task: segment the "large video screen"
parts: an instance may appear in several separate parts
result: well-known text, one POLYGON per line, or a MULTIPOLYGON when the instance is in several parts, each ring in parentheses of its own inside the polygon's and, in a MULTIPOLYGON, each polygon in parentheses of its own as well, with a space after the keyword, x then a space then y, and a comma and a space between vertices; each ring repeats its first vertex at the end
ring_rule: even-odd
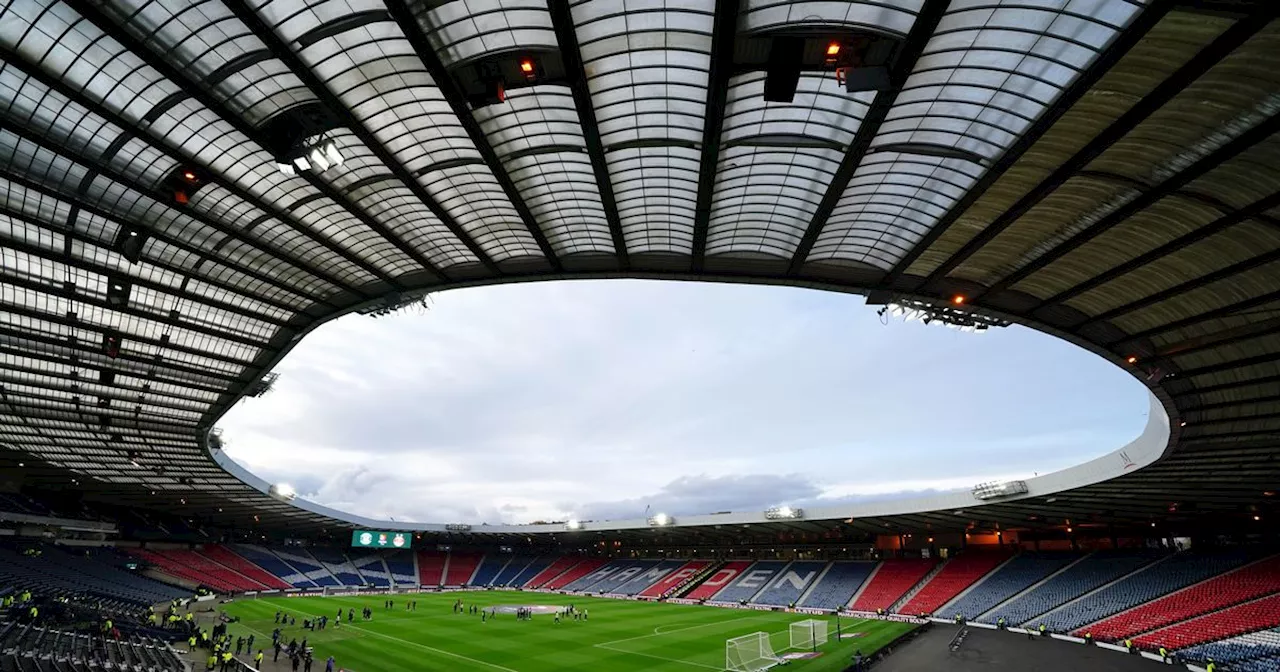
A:
POLYGON ((351 546, 361 548, 380 548, 403 549, 411 548, 413 534, 405 532, 399 532, 364 530, 355 530, 352 534, 351 546))

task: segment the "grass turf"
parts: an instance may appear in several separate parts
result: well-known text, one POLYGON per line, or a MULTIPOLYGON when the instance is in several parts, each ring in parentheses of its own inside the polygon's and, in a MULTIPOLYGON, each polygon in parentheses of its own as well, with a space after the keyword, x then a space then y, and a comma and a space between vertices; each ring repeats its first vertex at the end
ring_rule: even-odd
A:
POLYGON ((868 655, 915 626, 875 620, 841 619, 843 632, 862 635, 836 642, 834 618, 780 613, 508 591, 487 591, 393 596, 395 609, 383 609, 384 596, 281 598, 238 601, 224 605, 224 611, 243 620, 228 627, 233 636, 255 634, 255 648, 263 648, 270 661, 270 634, 277 609, 297 617, 298 626, 285 627, 283 642, 306 637, 321 671, 326 657, 334 655, 339 668, 361 672, 417 672, 425 670, 459 672, 691 672, 724 669, 726 639, 762 631, 770 633, 773 649, 780 655, 789 646, 788 624, 809 618, 829 619, 829 639, 818 658, 792 661, 786 668, 795 672, 836 672, 847 666, 856 649, 868 655), (589 612, 588 622, 566 619, 557 625, 550 614, 537 614, 528 622, 517 621, 513 615, 501 614, 485 623, 477 616, 452 613, 452 603, 461 597, 466 605, 574 605, 589 612), (300 628, 304 616, 335 615, 339 607, 356 609, 356 621, 314 632, 300 628), (373 621, 361 621, 359 612, 365 605, 374 609, 373 621), (406 598, 418 600, 417 612, 405 611, 406 598))

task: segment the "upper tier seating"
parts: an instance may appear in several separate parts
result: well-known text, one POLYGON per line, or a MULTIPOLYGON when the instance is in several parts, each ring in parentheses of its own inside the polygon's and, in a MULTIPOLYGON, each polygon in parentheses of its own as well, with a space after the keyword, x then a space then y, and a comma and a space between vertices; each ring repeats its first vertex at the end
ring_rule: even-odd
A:
POLYGON ((685 565, 685 560, 666 559, 659 562, 615 588, 611 592, 627 595, 636 595, 658 583, 666 577, 685 565))
POLYGON ((1253 557, 1250 553, 1240 550, 1201 553, 1192 551, 1178 553, 1165 560, 1133 574, 1113 584, 1100 589, 1033 622, 1037 627, 1042 622, 1053 632, 1069 632, 1134 607, 1143 603, 1243 565, 1253 557))
POLYGON ((559 559, 552 556, 540 556, 529 563, 514 577, 508 582, 511 587, 525 587, 533 579, 539 575, 545 570, 552 565, 553 561, 557 561, 559 559))
MULTIPOLYGON (((1088 592, 1126 575, 1164 556, 1164 552, 1142 549, 1099 550, 1027 593, 999 607, 981 618, 982 622, 995 623, 1002 617, 1008 625, 1019 625, 1062 605, 1088 592)), ((985 586, 985 582, 974 590, 980 590, 985 586)))
POLYGON ((448 586, 472 585, 472 577, 475 573, 483 557, 478 554, 456 553, 450 553, 449 561, 443 583, 448 586))
POLYGON ((204 546, 200 551, 202 555, 270 589, 286 589, 292 586, 280 578, 247 560, 224 546, 213 544, 204 546))
POLYGON ((414 564, 413 550, 395 550, 384 557, 385 563, 390 573, 392 579, 398 586, 411 586, 419 584, 420 578, 414 564))
POLYGON ((1160 598, 1087 627, 1099 639, 1121 639, 1139 634, 1280 591, 1280 556, 1274 556, 1160 598))
POLYGON ((931 571, 938 562, 933 559, 908 558, 910 559, 891 559, 883 562, 852 606, 853 610, 872 611, 879 609, 888 610, 892 605, 931 571))
POLYGON ((806 589, 815 581, 828 564, 824 562, 806 561, 797 561, 790 564, 787 568, 774 578, 771 584, 757 595, 751 602, 758 604, 782 606, 789 606, 797 602, 806 589))
POLYGON ((503 569, 494 579, 491 584, 494 586, 508 586, 513 585, 515 580, 531 562, 535 562, 535 558, 530 556, 516 556, 511 558, 507 564, 503 569))
POLYGON ((42 593, 91 596, 119 599, 135 605, 147 605, 191 595, 191 591, 166 584, 120 569, 102 557, 110 553, 95 549, 82 554, 78 548, 74 553, 64 552, 55 547, 45 545, 39 557, 27 556, 0 545, 0 585, 20 586, 37 594, 42 593))
POLYGON ((553 561, 548 565, 528 579, 525 583, 524 588, 534 589, 542 587, 579 563, 582 559, 574 556, 561 556, 553 561))
POLYGON ((949 560, 943 568, 934 576, 909 600, 898 611, 909 614, 933 613, 940 607, 1010 558, 1010 553, 989 551, 979 552, 970 551, 949 560))
POLYGON ((311 581, 300 571, 266 549, 258 546, 247 544, 241 544, 230 547, 234 552, 294 587, 304 588, 315 587, 316 584, 311 581))
POLYGON ((692 591, 685 595, 686 599, 707 600, 712 598, 726 586, 735 580, 753 564, 749 561, 731 561, 726 563, 719 569, 703 579, 692 591))
POLYGON ((745 570, 740 576, 714 596, 712 600, 716 602, 737 602, 752 599, 780 573, 789 564, 784 561, 758 561, 745 570))
POLYGON ((1280 657, 1280 629, 1271 629, 1245 634, 1219 641, 1194 646, 1179 652, 1181 659, 1192 661, 1205 661, 1211 659, 1220 664, 1257 658, 1280 657))
POLYGON ((350 556, 351 563, 367 584, 379 587, 390 587, 390 579, 389 572, 383 562, 383 555, 375 553, 368 555, 350 556))
POLYGON ((509 554, 488 554, 482 558, 472 577, 463 582, 473 586, 488 587, 513 557, 509 554))
POLYGON ((993 607, 1051 575, 1079 558, 1079 554, 1024 552, 985 577, 966 594, 951 604, 945 606, 940 616, 949 618, 957 614, 973 620, 993 607))
POLYGON ((683 564, 637 594, 641 596, 652 597, 659 597, 676 588, 711 564, 711 560, 692 560, 683 564))
POLYGON ((418 551, 418 580, 421 585, 433 587, 444 585, 444 573, 448 558, 448 553, 439 551, 424 551, 418 551))
POLYGON ((351 586, 360 586, 366 583, 349 559, 341 552, 333 549, 321 547, 314 547, 303 551, 308 553, 342 585, 351 586))
POLYGON ((1231 637, 1246 633, 1280 626, 1280 593, 1207 614, 1133 638, 1135 644, 1145 647, 1163 647, 1173 650, 1231 637))
POLYGON ((799 605, 803 607, 835 610, 844 608, 871 574, 878 564, 873 562, 835 562, 812 590, 799 605))
POLYGON ((565 571, 553 577, 540 587, 551 590, 567 590, 569 585, 576 583, 607 563, 607 559, 599 558, 584 558, 565 571))

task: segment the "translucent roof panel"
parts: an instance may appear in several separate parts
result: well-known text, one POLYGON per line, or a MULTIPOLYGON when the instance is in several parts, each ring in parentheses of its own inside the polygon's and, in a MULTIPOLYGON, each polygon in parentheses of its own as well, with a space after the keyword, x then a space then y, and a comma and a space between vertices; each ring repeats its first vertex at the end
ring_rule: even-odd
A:
POLYGON ((283 110, 299 104, 314 101, 315 97, 302 84, 301 80, 270 54, 266 46, 239 21, 224 4, 216 2, 193 3, 176 0, 125 0, 104 6, 128 30, 178 65, 256 127, 283 110))
POLYGON ((846 218, 857 212, 878 210, 885 202, 897 202, 903 210, 903 218, 897 222, 838 223, 835 213, 810 255, 811 260, 838 258, 862 261, 887 271, 925 235, 991 161, 1001 157, 1140 11, 1142 5, 1126 0, 1036 0, 956 0, 951 3, 872 143, 872 152, 927 154, 917 160, 947 167, 948 175, 941 176, 946 189, 917 190, 907 196, 896 179, 870 190, 857 178, 872 179, 876 171, 860 169, 836 209, 846 218), (938 161, 937 156, 964 156, 969 166, 938 161), (845 239, 847 244, 830 246, 834 239, 845 239))
POLYGON ((525 202, 558 255, 588 252, 611 253, 614 248, 583 137, 580 122, 569 88, 547 85, 510 90, 504 104, 479 107, 473 113, 525 202))
MULTIPOLYGON (((481 157, 459 120, 396 23, 381 20, 313 42, 300 54, 374 136, 474 240, 488 255, 497 260, 540 255, 537 245, 481 157)), ((429 212, 429 221, 439 221, 429 212)))
POLYGON ((800 77, 794 100, 790 103, 766 102, 763 97, 765 76, 762 71, 731 77, 727 95, 722 140, 722 145, 821 146, 844 150, 853 139, 868 108, 875 98, 875 92, 846 93, 842 85, 835 80, 834 73, 805 73, 800 77))
POLYGON ((782 29, 840 26, 856 29, 880 31, 905 35, 909 30, 924 0, 864 1, 830 0, 746 0, 740 12, 739 28, 743 33, 751 33, 782 29))
POLYGON ((442 62, 448 65, 462 64, 485 55, 518 49, 541 50, 554 50, 558 48, 553 26, 545 0, 457 0, 444 3, 410 3, 417 6, 417 19, 442 62))
POLYGON ((808 260, 842 260, 866 263, 882 270, 889 269, 978 178, 983 170, 978 164, 960 159, 885 152, 877 152, 866 156, 856 171, 811 250, 808 260))
POLYGON ((621 148, 608 152, 606 156, 619 217, 629 252, 636 253, 692 253, 692 247, 700 153, 697 149, 679 146, 621 148))
POLYGON ((794 252, 843 157, 841 151, 819 147, 761 147, 741 145, 721 150, 709 223, 707 254, 763 255, 787 258, 794 252))
POLYGON ((712 5, 693 1, 656 3, 637 0, 586 0, 571 7, 589 91, 628 247, 634 252, 689 253, 697 185, 697 145, 701 145, 705 120, 713 19, 712 5))
MULTIPOLYGON (((302 178, 289 178, 276 171, 274 159, 234 129, 225 120, 187 96, 180 86, 168 81, 109 36, 62 5, 55 5, 28 25, 26 16, 7 17, 0 29, 0 41, 58 75, 65 84, 81 92, 95 104, 146 128, 145 143, 174 158, 187 156, 255 196, 260 203, 288 203, 315 192, 302 178)), ((324 236, 350 241, 359 235, 359 222, 307 218, 303 212, 287 228, 307 227, 324 236)), ((337 276, 363 283, 372 277, 323 246, 310 244, 305 251, 337 276)), ((246 232, 268 245, 301 245, 297 231, 285 234, 284 222, 275 222, 246 232)), ((23 88, 44 89, 39 83, 27 79, 23 88)), ((151 43, 163 53, 164 49, 154 42, 164 35, 154 34, 151 43)))

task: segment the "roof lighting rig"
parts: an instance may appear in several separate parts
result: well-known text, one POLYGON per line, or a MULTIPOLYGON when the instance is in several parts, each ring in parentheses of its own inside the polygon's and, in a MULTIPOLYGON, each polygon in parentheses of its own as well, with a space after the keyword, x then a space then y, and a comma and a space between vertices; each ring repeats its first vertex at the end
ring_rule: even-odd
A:
POLYGON ((267 140, 268 149, 276 159, 278 171, 287 175, 309 172, 320 174, 344 164, 344 159, 336 142, 330 134, 340 126, 329 110, 319 103, 310 103, 285 110, 269 120, 264 126, 264 136, 267 140))
POLYGON ((522 50, 490 54, 480 59, 459 65, 451 69, 451 74, 472 108, 505 103, 506 91, 543 84, 568 82, 561 54, 555 51, 526 51, 522 50))
POLYGON ((766 75, 764 86, 764 101, 792 103, 803 72, 832 72, 848 93, 891 89, 890 67, 900 48, 901 39, 876 33, 850 30, 834 31, 829 29, 771 31, 740 37, 735 43, 734 66, 739 71, 764 71, 766 75))
POLYGON ((902 318, 907 322, 918 320, 927 325, 935 324, 967 333, 984 333, 992 328, 1002 328, 1011 325, 1009 321, 984 315, 965 308, 966 298, 962 295, 957 295, 945 304, 903 297, 891 297, 879 292, 873 292, 867 299, 868 305, 880 305, 877 315, 886 322, 890 318, 902 318))
POLYGON ((1029 491, 1026 481, 1018 480, 1001 482, 986 482, 975 485, 971 491, 975 498, 981 500, 989 500, 1025 494, 1029 491))

